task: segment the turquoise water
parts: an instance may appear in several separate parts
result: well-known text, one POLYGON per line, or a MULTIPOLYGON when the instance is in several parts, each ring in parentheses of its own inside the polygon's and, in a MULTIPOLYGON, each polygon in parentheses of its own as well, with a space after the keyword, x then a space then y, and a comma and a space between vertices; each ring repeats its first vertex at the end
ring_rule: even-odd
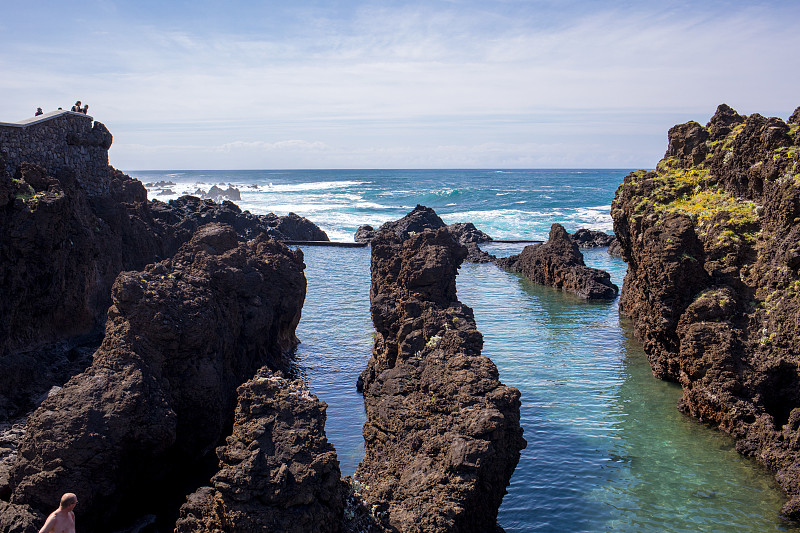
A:
MULTIPOLYGON (((685 532, 704 531, 725 532, 800 531, 777 517, 783 498, 769 473, 737 454, 730 439, 683 416, 675 407, 681 389, 653 378, 639 344, 632 337, 630 327, 618 314, 617 302, 586 303, 571 295, 540 286, 490 265, 464 264, 458 278, 459 299, 474 308, 478 327, 485 337, 484 354, 496 361, 502 381, 522 391, 522 424, 528 442, 499 513, 499 522, 508 532, 659 531, 685 532)), ((345 171, 208 173, 207 183, 231 182, 242 187, 272 182, 273 191, 246 196, 251 211, 284 213, 274 205, 309 217, 341 240, 350 240, 357 225, 398 218, 419 202, 434 207, 447 222, 473 220, 480 229, 502 238, 544 238, 552 222, 562 222, 571 230, 586 226, 611 230, 607 207, 626 171, 345 171), (303 207, 313 207, 316 217, 303 211, 303 207)), ((369 250, 304 247, 309 291, 298 331, 298 357, 312 391, 329 404, 326 429, 339 454, 343 475, 352 474, 363 454, 361 427, 365 419, 362 401, 354 382, 370 356, 373 329, 369 314, 369 250)), ((626 265, 601 250, 585 252, 587 264, 609 271, 620 286, 626 265)), ((490 253, 505 255, 519 251, 519 245, 486 245, 490 253)), ((166 173, 153 172, 146 180, 170 179, 166 173)), ((188 175, 186 188, 200 173, 170 173, 188 175)))

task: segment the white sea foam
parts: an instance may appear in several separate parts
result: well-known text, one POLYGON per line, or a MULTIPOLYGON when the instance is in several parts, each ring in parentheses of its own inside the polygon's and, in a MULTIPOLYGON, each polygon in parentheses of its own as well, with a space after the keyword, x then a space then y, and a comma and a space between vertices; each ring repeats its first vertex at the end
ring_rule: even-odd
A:
POLYGON ((277 193, 284 192, 313 191, 317 191, 337 189, 352 187, 363 184, 368 182, 351 180, 344 180, 340 181, 311 182, 292 184, 278 184, 260 185, 257 189, 261 192, 273 192, 277 193))

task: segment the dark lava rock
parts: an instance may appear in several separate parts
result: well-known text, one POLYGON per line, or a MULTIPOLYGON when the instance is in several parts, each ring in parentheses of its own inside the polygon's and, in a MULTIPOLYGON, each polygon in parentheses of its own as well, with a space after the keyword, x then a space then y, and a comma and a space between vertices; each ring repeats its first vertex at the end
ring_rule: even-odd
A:
POLYGON ((477 244, 493 241, 491 237, 478 229, 471 223, 458 223, 447 226, 432 208, 418 205, 402 219, 385 223, 377 231, 368 225, 359 227, 354 237, 355 242, 370 242, 382 231, 387 230, 393 232, 403 239, 427 229, 433 230, 446 227, 458 242, 466 246, 468 253, 465 260, 470 262, 485 263, 494 261, 495 257, 481 250, 477 244))
POLYGON ((669 143, 665 158, 676 158, 684 165, 691 165, 696 164, 704 160, 708 152, 706 141, 709 137, 708 131, 696 122, 692 121, 685 124, 677 125, 670 129, 668 135, 669 143))
POLYGON ((70 379, 61 390, 49 396, 28 420, 11 475, 12 503, 28 505, 45 514, 65 491, 77 493, 81 504, 76 511, 82 531, 108 531, 114 525, 139 516, 195 475, 201 462, 222 440, 232 426, 237 387, 264 365, 279 369, 289 364, 285 354, 297 344, 295 332, 305 294, 302 254, 263 236, 242 245, 231 227, 213 224, 202 227, 172 258, 147 267, 143 272, 122 272, 114 284, 104 340, 88 370, 70 379))
POLYGON ((230 185, 224 190, 216 185, 213 185, 208 192, 198 189, 195 194, 201 197, 201 199, 207 200, 212 200, 217 203, 221 203, 225 201, 241 201, 241 193, 238 189, 230 185))
POLYGON ((477 229, 470 221, 466 223, 457 223, 446 226, 448 229, 458 242, 465 245, 468 243, 473 243, 478 244, 492 241, 493 239, 487 234, 477 229))
POLYGON ((390 221, 385 223, 379 228, 379 232, 390 231, 402 239, 406 239, 411 235, 422 232, 426 229, 437 229, 446 227, 446 225, 436 213, 433 209, 418 204, 412 211, 402 218, 396 221, 390 221))
POLYGON ((217 449, 220 469, 211 480, 213 487, 203 487, 188 497, 175 528, 178 533, 225 531, 247 532, 278 531, 287 533, 338 532, 343 511, 339 466, 335 451, 327 439, 324 431, 326 404, 311 394, 301 380, 287 381, 263 367, 255 377, 238 388, 238 399, 232 435, 227 438, 227 444, 217 449))
MULTIPOLYGON (((87 367, 92 353, 99 345, 111 299, 111 287, 119 273, 126 270, 141 270, 147 265, 172 256, 198 228, 209 222, 223 222, 235 227, 240 241, 250 240, 263 233, 280 240, 329 240, 324 232, 307 220, 292 213, 283 218, 271 214, 259 218, 241 210, 232 203, 215 204, 197 199, 179 199, 168 204, 155 200, 148 203, 146 190, 140 182, 107 165, 107 149, 112 138, 103 125, 97 123, 89 134, 68 138, 69 144, 87 147, 87 157, 98 159, 92 179, 97 181, 87 189, 71 167, 54 167, 50 172, 36 165, 24 163, 12 168, 0 152, 0 296, 0 422, 22 416, 35 408, 37 400, 53 386, 58 386, 87 367)), ((52 146, 51 151, 63 150, 64 146, 52 146)), ((171 183, 158 183, 153 186, 167 186, 171 183)))
POLYGON ((0 530, 4 533, 38 533, 45 520, 47 515, 51 511, 58 507, 60 500, 60 498, 51 504, 52 509, 46 514, 42 514, 35 511, 28 506, 15 504, 0 500, 0 530))
POLYGON ((78 370, 75 363, 87 362, 75 349, 103 322, 109 301, 108 292, 121 266, 121 255, 109 226, 94 214, 84 191, 76 186, 73 177, 66 172, 58 179, 47 175, 41 167, 23 163, 16 179, 0 172, 0 180, 11 192, 11 199, 0 210, 0 352, 0 421, 16 416, 33 407, 33 399, 47 391, 52 384, 61 383, 78 370), (55 347, 48 346, 56 343, 64 343, 55 347))
POLYGON ((608 254, 614 257, 623 258, 622 248, 618 240, 615 237, 611 242, 608 247, 608 254))
POLYGON ((410 532, 437 531, 481 532, 496 531, 496 513, 525 443, 519 421, 519 390, 501 384, 493 361, 480 355, 483 340, 476 328, 472 310, 457 300, 455 277, 466 252, 445 227, 434 230, 383 230, 372 242, 371 311, 376 332, 373 354, 359 382, 364 393, 367 421, 364 426, 365 458, 356 470, 356 489, 364 506, 386 530, 410 532))
POLYGON ((254 215, 248 212, 244 212, 234 203, 228 200, 218 204, 212 200, 204 200, 194 196, 184 196, 167 203, 153 202, 151 208, 155 219, 173 230, 175 242, 185 242, 198 227, 211 222, 225 223, 233 227, 242 241, 249 240, 263 233, 280 241, 297 240, 329 241, 327 234, 310 221, 293 213, 280 217, 271 213, 267 215, 254 215))
POLYGON ((797 107, 793 113, 787 121, 787 123, 792 124, 800 124, 800 107, 797 107))
POLYGON ((377 233, 372 226, 368 225, 361 225, 357 230, 354 236, 354 241, 361 243, 370 243, 377 233))
POLYGON ((572 236, 572 238, 578 246, 580 248, 597 248, 610 246, 615 239, 615 236, 604 233, 604 232, 582 228, 576 231, 572 236))
POLYGON ((800 343, 800 277, 800 122, 797 111, 788 122, 755 114, 743 117, 723 103, 704 129, 693 122, 670 129, 670 149, 654 171, 636 171, 627 176, 612 205, 613 225, 628 267, 620 301, 620 310, 631 318, 636 336, 641 340, 656 376, 680 383, 683 391, 679 409, 734 436, 737 449, 776 472, 776 480, 790 498, 782 513, 800 519, 800 359, 797 348, 800 343))
POLYGON ((585 266, 582 255, 577 245, 561 224, 553 224, 550 231, 549 240, 545 243, 526 246, 520 254, 504 258, 500 258, 495 261, 499 267, 523 274, 533 282, 570 292, 586 299, 612 299, 616 297, 619 288, 610 281, 610 276, 607 272, 585 266))

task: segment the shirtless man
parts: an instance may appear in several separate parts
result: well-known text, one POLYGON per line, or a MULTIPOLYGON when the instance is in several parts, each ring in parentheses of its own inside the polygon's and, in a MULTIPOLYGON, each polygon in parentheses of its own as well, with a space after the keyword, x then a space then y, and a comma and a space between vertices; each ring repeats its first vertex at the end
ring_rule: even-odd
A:
POLYGON ((61 498, 60 504, 59 508, 51 513, 38 533, 75 533, 75 518, 73 510, 77 504, 77 496, 72 493, 65 493, 61 498))

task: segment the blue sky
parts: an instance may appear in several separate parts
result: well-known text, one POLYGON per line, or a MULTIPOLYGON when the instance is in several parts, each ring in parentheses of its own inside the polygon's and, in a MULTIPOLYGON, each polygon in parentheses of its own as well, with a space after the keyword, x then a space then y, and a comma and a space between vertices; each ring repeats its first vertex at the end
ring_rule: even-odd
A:
POLYGON ((90 113, 114 133, 110 162, 119 169, 359 168, 497 168, 653 167, 666 150, 666 132, 672 125, 694 119, 704 124, 723 101, 741 112, 787 118, 800 103, 800 31, 800 2, 676 1, 638 2, 503 0, 485 1, 461 0, 414 2, 377 1, 187 2, 151 1, 31 2, 4 5, 0 28, 0 91, 6 102, 0 121, 22 120, 40 106, 47 111, 70 106, 77 98, 90 105, 90 113))

